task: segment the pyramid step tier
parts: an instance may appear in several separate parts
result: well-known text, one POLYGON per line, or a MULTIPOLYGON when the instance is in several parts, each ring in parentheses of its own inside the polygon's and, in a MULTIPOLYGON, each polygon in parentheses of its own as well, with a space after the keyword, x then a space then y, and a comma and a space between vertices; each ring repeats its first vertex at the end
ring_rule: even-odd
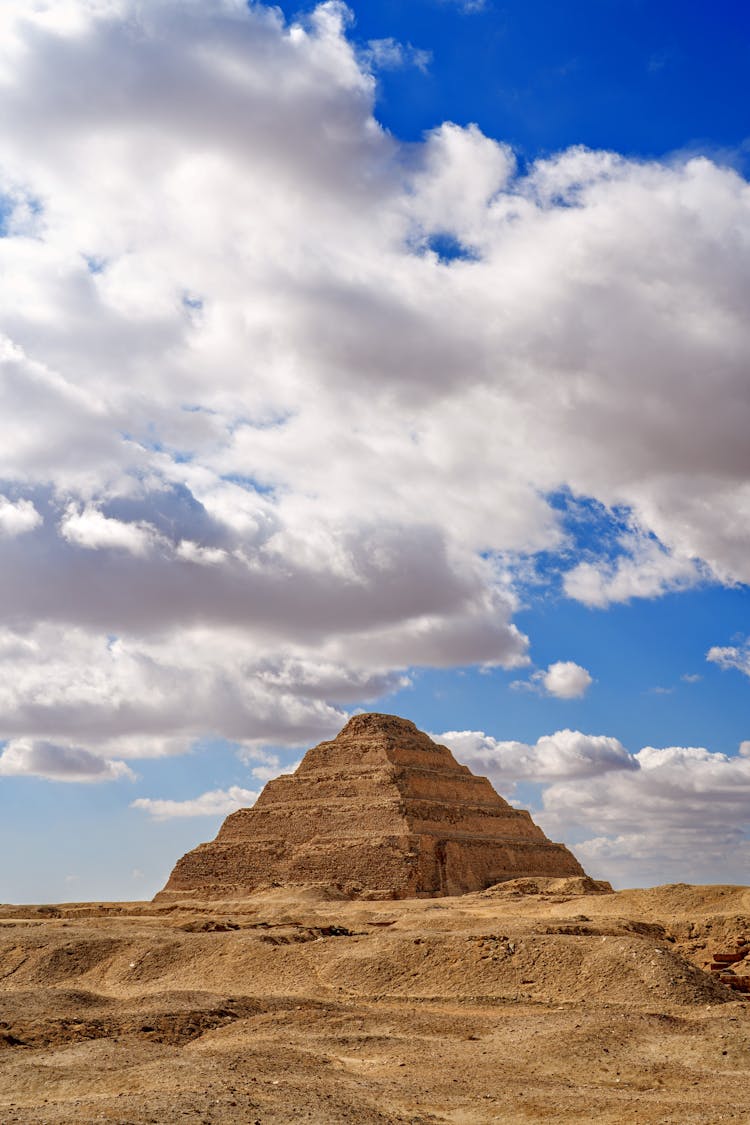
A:
POLYGON ((486 778, 478 777, 456 761, 448 747, 438 745, 407 720, 385 715, 360 715, 351 720, 336 739, 320 744, 307 752, 296 772, 268 782, 254 807, 239 810, 226 819, 215 841, 201 845, 180 859, 160 897, 201 894, 208 897, 244 894, 270 884, 326 883, 347 887, 352 892, 397 898, 459 894, 482 889, 507 879, 532 876, 561 877, 586 874, 566 846, 550 842, 528 813, 504 802, 486 778))

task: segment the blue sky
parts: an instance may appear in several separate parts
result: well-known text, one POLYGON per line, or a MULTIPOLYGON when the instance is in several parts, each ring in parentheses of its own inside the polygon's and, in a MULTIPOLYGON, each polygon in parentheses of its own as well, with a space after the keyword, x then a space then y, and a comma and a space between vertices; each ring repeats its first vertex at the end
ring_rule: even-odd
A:
MULTIPOLYGON (((407 4, 370 2, 355 8, 354 34, 363 41, 392 38, 432 54, 423 71, 416 67, 397 68, 381 75, 377 116, 400 137, 418 142, 424 131, 447 119, 460 123, 476 122, 486 134, 506 140, 527 159, 575 144, 612 149, 629 156, 659 156, 690 147, 701 151, 741 149, 747 138, 746 75, 750 61, 750 19, 745 5, 727 0, 715 4, 664 2, 655 5, 644 0, 592 0, 561 5, 550 0, 485 4, 466 12, 459 3, 420 0, 407 4)), ((288 17, 300 13, 300 5, 281 4, 288 17)))
POLYGON ((215 833, 224 816, 359 708, 401 713, 436 735, 577 853, 588 870, 619 885, 747 879, 750 809, 750 465, 748 95, 750 17, 743 5, 605 0, 564 4, 426 1, 310 6, 192 0, 55 5, 11 0, 1 15, 0 300, 0 683, 0 901, 150 897, 183 851, 215 833))

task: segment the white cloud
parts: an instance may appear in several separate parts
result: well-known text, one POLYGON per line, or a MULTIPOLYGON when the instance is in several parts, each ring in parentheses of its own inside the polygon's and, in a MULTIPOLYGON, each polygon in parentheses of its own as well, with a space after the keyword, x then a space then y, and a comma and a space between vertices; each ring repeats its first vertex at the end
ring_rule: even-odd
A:
POLYGON ((134 523, 128 523, 104 516, 99 510, 89 507, 81 511, 76 510, 75 505, 70 505, 60 525, 61 534, 68 542, 87 549, 120 549, 135 555, 142 555, 147 553, 154 541, 154 532, 152 528, 134 523))
POLYGON ((653 598, 672 591, 688 588, 701 580, 701 571, 695 559, 677 557, 651 538, 630 535, 622 537, 621 545, 625 552, 612 562, 601 561, 597 563, 582 562, 566 573, 563 582, 566 595, 589 606, 603 608, 613 603, 627 602, 634 598, 653 598))
POLYGON ((42 518, 32 502, 28 500, 21 500, 14 503, 4 496, 0 496, 0 537, 13 537, 24 534, 35 529, 42 522, 42 518))
POLYGON ((369 40, 365 51, 361 53, 365 64, 369 63, 376 69, 399 69, 411 65, 422 71, 426 71, 432 58, 432 53, 426 50, 413 47, 410 43, 404 44, 390 37, 369 40))
POLYGON ((509 147, 489 139, 474 124, 464 128, 446 122, 427 136, 421 166, 413 180, 410 207, 413 219, 425 234, 447 232, 478 251, 486 243, 488 214, 491 202, 505 188, 509 187, 517 163, 509 147))
POLYGON ((702 748, 669 747, 660 749, 646 747, 633 756, 637 769, 591 780, 584 786, 563 781, 549 786, 543 794, 544 813, 540 817, 546 828, 584 837, 576 849, 583 863, 590 865, 593 874, 608 870, 619 882, 688 881, 742 881, 750 854, 750 760, 746 754, 731 757, 702 748))
POLYGON ((565 730, 539 739, 535 745, 499 741, 481 732, 449 732, 434 737, 451 747, 458 759, 480 774, 486 774, 504 797, 512 793, 519 782, 539 785, 539 805, 531 812, 551 838, 572 840, 575 853, 591 874, 625 885, 640 885, 672 879, 693 882, 744 881, 750 852, 750 742, 743 742, 736 757, 697 747, 647 747, 630 754, 616 738, 565 730))
POLYGON ((257 742, 298 745, 333 734, 345 722, 346 712, 321 700, 319 696, 357 698, 382 690, 388 682, 378 677, 372 685, 365 673, 356 675, 356 688, 346 666, 319 667, 309 660, 269 659, 239 629, 216 634, 210 629, 179 630, 156 639, 138 641, 95 637, 83 630, 45 625, 22 637, 10 630, 0 630, 0 666, 13 671, 0 679, 0 710, 5 737, 21 738, 29 733, 40 739, 86 744, 103 757, 143 758, 185 752, 195 740, 212 733, 241 745, 257 742))
POLYGON ((741 646, 712 646, 706 655, 706 660, 717 665, 723 669, 732 669, 737 670, 750 677, 750 639, 741 646))
POLYGON ((572 699, 581 698, 585 695, 593 680, 588 670, 572 661, 557 661, 549 665, 547 669, 535 670, 527 680, 516 680, 511 682, 511 689, 526 691, 539 694, 546 693, 560 699, 572 699))
POLYGON ((571 699, 583 697, 593 681, 589 672, 583 667, 572 661, 558 661, 549 665, 546 671, 541 674, 541 683, 547 693, 561 699, 571 699))
POLYGON ((564 728, 548 736, 543 736, 533 745, 515 741, 500 741, 482 732, 466 731, 449 731, 435 737, 454 751, 458 758, 476 772, 486 774, 497 783, 501 793, 505 789, 512 791, 518 781, 546 782, 561 778, 587 778, 610 772, 637 768, 631 756, 616 738, 603 735, 590 735, 564 728))
POLYGON ((373 118, 376 78, 349 40, 344 6, 324 3, 297 26, 263 3, 109 0, 5 0, 0 11, 0 193, 8 213, 0 243, 0 496, 3 567, 0 616, 14 625, 8 651, 34 647, 35 657, 6 657, 0 737, 102 747, 105 754, 176 751, 203 734, 298 743, 336 730, 344 707, 402 684, 411 665, 523 665, 529 642, 512 624, 514 559, 570 547, 560 512, 545 497, 562 491, 632 515, 633 533, 610 550, 575 561, 565 579, 567 592, 593 606, 658 594, 711 576, 727 582, 750 580, 750 487, 747 483, 749 284, 743 248, 750 235, 750 195, 743 177, 706 159, 640 162, 576 147, 520 170, 507 144, 447 122, 417 144, 402 144, 373 118), (433 249, 442 236, 468 252, 448 261, 433 249))
POLYGON ((14 739, 6 743, 0 755, 0 776, 35 777, 53 781, 76 782, 96 782, 125 779, 135 780, 135 774, 123 761, 107 760, 81 748, 68 745, 61 745, 42 740, 14 739))
POLYGON ((206 792, 195 798, 182 801, 162 799, 139 798, 131 802, 131 807, 140 809, 148 813, 152 819, 159 820, 200 816, 226 816, 239 808, 253 805, 258 796, 258 792, 245 789, 238 786, 232 786, 225 790, 214 790, 206 792))

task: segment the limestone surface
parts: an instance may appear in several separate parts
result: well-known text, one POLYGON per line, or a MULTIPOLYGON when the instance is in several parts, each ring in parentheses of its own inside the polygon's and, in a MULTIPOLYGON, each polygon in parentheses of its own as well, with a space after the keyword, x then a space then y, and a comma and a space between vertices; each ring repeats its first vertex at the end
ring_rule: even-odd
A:
POLYGON ((496 793, 488 780, 458 763, 449 749, 434 742, 409 721, 391 715, 365 714, 353 717, 334 740, 324 742, 309 750, 293 775, 283 775, 267 784, 253 808, 241 809, 228 817, 214 842, 202 844, 179 860, 158 899, 186 896, 232 898, 272 885, 321 884, 339 887, 354 897, 399 898, 456 895, 479 890, 510 878, 584 876, 581 866, 565 845, 549 841, 527 812, 515 809, 496 793))

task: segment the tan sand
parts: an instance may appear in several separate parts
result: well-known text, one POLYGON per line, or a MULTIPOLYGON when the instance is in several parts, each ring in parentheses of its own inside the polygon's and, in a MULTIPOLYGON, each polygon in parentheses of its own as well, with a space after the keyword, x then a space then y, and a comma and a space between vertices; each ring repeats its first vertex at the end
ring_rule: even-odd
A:
MULTIPOLYGON (((461 897, 377 902, 345 901, 334 888, 266 890, 240 902, 74 904, 58 907, 0 907, 0 1122, 4 1125, 207 1122, 425 1123, 543 1122, 664 1124, 750 1122, 750 997, 731 991, 704 969, 714 954, 750 936, 750 888, 682 886, 593 895, 587 880, 526 880, 461 897)), ((731 969, 750 975, 750 955, 731 969)))

